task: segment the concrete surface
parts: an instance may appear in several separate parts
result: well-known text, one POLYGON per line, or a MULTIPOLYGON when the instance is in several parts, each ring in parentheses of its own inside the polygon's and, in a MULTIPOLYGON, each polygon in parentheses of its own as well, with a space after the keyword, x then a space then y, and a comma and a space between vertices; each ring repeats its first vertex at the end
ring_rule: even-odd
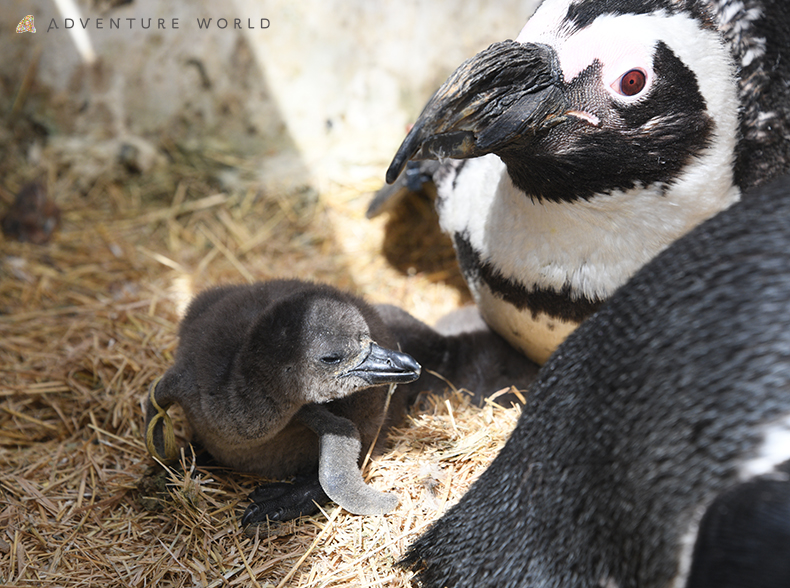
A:
POLYGON ((205 0, 80 0, 76 6, 86 23, 83 34, 96 54, 96 62, 78 51, 72 32, 83 28, 77 19, 72 31, 52 0, 18 0, 0 4, 0 105, 9 112, 16 99, 16 115, 33 116, 47 128, 52 139, 77 136, 99 142, 131 137, 155 143, 163 135, 204 148, 236 151, 259 161, 258 170, 264 183, 288 187, 329 180, 344 183, 382 175, 405 133, 406 125, 416 117, 428 97, 457 65, 493 41, 516 37, 538 0, 467 1, 441 0, 366 1, 312 0, 236 0, 222 4, 205 0), (37 33, 14 34, 16 24, 29 13, 34 16, 37 33))

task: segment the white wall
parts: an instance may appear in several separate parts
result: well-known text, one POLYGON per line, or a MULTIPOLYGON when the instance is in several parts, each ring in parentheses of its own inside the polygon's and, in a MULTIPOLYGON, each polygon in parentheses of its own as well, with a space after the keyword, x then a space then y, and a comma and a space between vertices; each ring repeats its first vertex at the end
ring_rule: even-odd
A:
POLYGON ((163 132, 203 144, 216 143, 261 157, 262 174, 268 178, 352 181, 382 173, 403 137, 406 124, 415 118, 431 93, 457 65, 493 41, 516 37, 538 0, 470 0, 461 4, 455 0, 350 0, 235 0, 221 3, 204 0, 134 0, 130 4, 112 8, 110 0, 77 1, 83 18, 92 18, 86 29, 99 61, 91 67, 84 64, 52 0, 18 0, 0 3, 0 78, 4 101, 9 105, 35 56, 40 55, 34 90, 48 92, 48 104, 31 103, 58 133, 102 137, 124 134, 154 138, 163 132), (37 34, 13 34, 17 22, 27 14, 34 14, 37 34), (214 19, 209 31, 198 28, 197 17, 214 19), (232 22, 225 30, 216 29, 216 20, 224 17, 232 22), (151 30, 142 29, 140 18, 154 18, 151 30), (121 19, 121 29, 110 28, 109 18, 121 19), (156 30, 157 18, 166 18, 166 29, 156 30), (233 30, 232 19, 241 18, 242 30, 233 30), (268 19, 269 29, 260 29, 260 19, 268 19), (60 28, 47 31, 53 18, 60 28), (103 29, 95 27, 98 17, 103 18, 103 29), (178 30, 172 28, 172 18, 178 18, 178 30))

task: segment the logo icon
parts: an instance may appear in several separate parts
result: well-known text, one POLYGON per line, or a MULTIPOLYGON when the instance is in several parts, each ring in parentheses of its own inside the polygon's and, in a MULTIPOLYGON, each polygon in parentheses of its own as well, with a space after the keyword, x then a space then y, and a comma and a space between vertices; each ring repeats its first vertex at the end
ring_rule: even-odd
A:
POLYGON ((20 21, 16 28, 16 33, 23 33, 27 32, 36 33, 36 30, 34 24, 34 19, 33 15, 27 15, 20 21))

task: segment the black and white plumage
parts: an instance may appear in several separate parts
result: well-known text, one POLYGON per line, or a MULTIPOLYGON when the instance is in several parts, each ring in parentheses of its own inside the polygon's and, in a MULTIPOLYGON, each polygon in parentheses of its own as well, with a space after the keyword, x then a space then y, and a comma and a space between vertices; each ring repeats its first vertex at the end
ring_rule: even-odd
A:
POLYGON ((419 392, 442 390, 446 381, 484 397, 507 386, 528 387, 538 370, 484 325, 453 336, 442 335, 395 306, 372 307, 359 298, 326 285, 293 280, 277 280, 249 285, 225 286, 203 292, 192 301, 179 329, 180 340, 175 363, 155 386, 146 410, 146 431, 150 431, 151 453, 167 458, 163 412, 174 402, 182 407, 196 439, 221 465, 275 479, 295 477, 295 483, 275 483, 260 487, 251 496, 253 503, 242 517, 242 524, 268 519, 283 520, 314 512, 330 498, 354 514, 384 514, 398 504, 394 495, 379 493, 363 483, 357 464, 376 437, 385 439, 387 427, 400 421, 419 392), (420 371, 416 358, 444 379, 428 374, 415 383, 420 371), (387 383, 399 383, 386 412, 387 383))
POLYGON ((410 547, 404 562, 417 572, 418 585, 428 588, 598 587, 603 588, 777 588, 790 586, 790 261, 790 176, 745 195, 742 201, 693 230, 646 265, 595 314, 571 335, 541 369, 516 428, 503 450, 462 499, 410 547))
POLYGON ((437 208, 442 228, 452 236, 462 271, 484 318, 490 326, 535 361, 543 362, 560 341, 646 262, 693 227, 739 200, 741 191, 790 169, 790 7, 784 2, 766 0, 545 0, 514 42, 496 43, 462 65, 434 95, 403 143, 388 172, 387 181, 394 181, 409 159, 452 159, 432 173, 438 191, 437 208))

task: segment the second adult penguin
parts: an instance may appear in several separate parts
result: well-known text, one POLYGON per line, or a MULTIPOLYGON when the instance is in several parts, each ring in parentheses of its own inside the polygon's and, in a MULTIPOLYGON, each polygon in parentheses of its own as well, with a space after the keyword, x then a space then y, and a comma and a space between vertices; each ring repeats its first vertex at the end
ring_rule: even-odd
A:
POLYGON ((472 486, 467 494, 411 546, 407 558, 423 588, 620 587, 661 588, 785 588, 790 585, 790 258, 790 177, 758 190, 679 240, 646 266, 558 348, 533 385, 518 424, 501 453, 472 486))

